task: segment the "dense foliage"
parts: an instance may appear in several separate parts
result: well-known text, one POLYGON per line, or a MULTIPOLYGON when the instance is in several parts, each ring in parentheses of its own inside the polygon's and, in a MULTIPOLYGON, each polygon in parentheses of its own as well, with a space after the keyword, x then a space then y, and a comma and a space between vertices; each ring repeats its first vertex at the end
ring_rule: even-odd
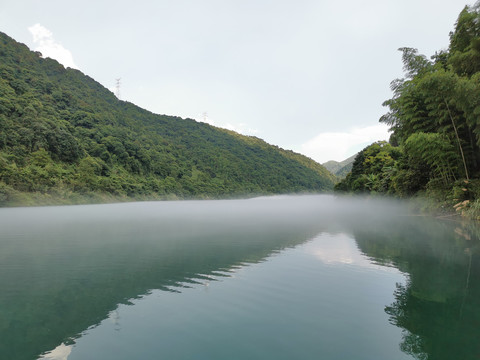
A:
POLYGON ((36 196, 45 199, 68 198, 67 202, 84 201, 89 196, 97 200, 107 197, 161 198, 166 196, 181 197, 218 197, 235 195, 315 191, 332 189, 334 177, 325 168, 304 156, 272 146, 257 138, 244 136, 188 119, 153 114, 130 103, 118 100, 110 91, 79 71, 65 68, 55 60, 43 57, 0 32, 0 203, 24 203, 36 196))
POLYGON ((374 144, 366 148, 357 156, 352 171, 347 178, 336 186, 337 190, 356 192, 372 191, 403 196, 412 195, 424 190, 431 194, 437 193, 449 194, 452 201, 471 200, 475 196, 480 171, 480 1, 473 6, 466 6, 459 16, 454 31, 450 33, 450 44, 448 50, 437 52, 430 60, 411 48, 401 48, 405 74, 404 78, 395 80, 390 84, 394 96, 383 104, 389 108, 388 113, 380 118, 380 122, 388 124, 392 132, 389 144, 374 144))

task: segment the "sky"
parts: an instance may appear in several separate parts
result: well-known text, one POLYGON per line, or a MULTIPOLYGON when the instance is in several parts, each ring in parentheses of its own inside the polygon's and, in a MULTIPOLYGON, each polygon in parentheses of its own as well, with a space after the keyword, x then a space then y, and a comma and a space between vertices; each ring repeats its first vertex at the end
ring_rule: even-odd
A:
POLYGON ((374 141, 389 139, 388 128, 377 120, 388 111, 381 104, 391 97, 390 81, 403 76, 400 47, 411 47, 428 56, 448 47, 449 35, 461 10, 474 3, 457 0, 172 0, 125 1, 99 0, 1 0, 0 5, 0 30, 32 49, 57 60, 67 67, 76 68, 116 92, 116 79, 120 79, 120 99, 131 102, 155 113, 191 118, 260 138, 272 144, 301 153, 321 163, 331 160, 343 161, 374 141))

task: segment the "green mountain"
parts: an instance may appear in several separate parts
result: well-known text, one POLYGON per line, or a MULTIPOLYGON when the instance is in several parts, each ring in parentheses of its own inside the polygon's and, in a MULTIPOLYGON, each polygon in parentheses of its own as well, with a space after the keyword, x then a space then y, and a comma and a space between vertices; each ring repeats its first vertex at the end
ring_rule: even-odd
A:
POLYGON ((41 57, 40 53, 31 51, 26 47, 0 32, 0 205, 51 203, 69 203, 126 199, 199 198, 213 198, 259 194, 326 191, 333 189, 334 177, 323 166, 304 156, 268 144, 259 138, 245 136, 190 119, 154 114, 131 103, 119 100, 105 87, 77 70, 65 68, 55 60, 41 57))
POLYGON ((339 162, 332 160, 322 164, 326 169, 335 175, 340 178, 343 178, 351 171, 354 160, 358 153, 354 155, 340 162, 339 162))

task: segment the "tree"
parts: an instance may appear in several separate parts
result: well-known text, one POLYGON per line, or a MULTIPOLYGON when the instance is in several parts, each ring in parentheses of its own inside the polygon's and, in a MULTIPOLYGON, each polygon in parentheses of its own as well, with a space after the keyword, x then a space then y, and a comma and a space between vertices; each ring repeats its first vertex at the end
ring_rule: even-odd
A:
POLYGON ((467 127, 465 120, 462 114, 455 110, 458 96, 457 93, 458 76, 451 72, 448 72, 442 69, 437 70, 425 75, 419 82, 419 88, 424 97, 424 101, 429 111, 429 117, 436 120, 436 132, 441 133, 445 135, 454 134, 463 163, 465 178, 469 180, 469 174, 466 160, 459 132, 458 126, 467 127))
POLYGON ((460 76, 465 76, 469 77, 476 73, 480 70, 480 2, 477 2, 473 7, 466 6, 460 14, 455 25, 455 30, 450 33, 449 62, 452 66, 453 70, 460 76))
POLYGON ((389 125, 396 140, 401 144, 412 134, 418 131, 430 132, 435 130, 435 124, 429 116, 424 92, 418 86, 419 79, 434 70, 433 64, 423 55, 419 55, 417 49, 407 48, 399 48, 402 53, 402 58, 407 78, 397 79, 391 82, 391 88, 393 92, 392 99, 385 101, 382 105, 389 108, 389 112, 380 118, 380 122, 389 125))
POLYGON ((457 180, 458 174, 458 164, 459 160, 458 156, 449 140, 446 136, 436 133, 420 133, 422 132, 411 135, 405 143, 405 152, 415 161, 423 161, 429 166, 434 175, 440 177, 446 185, 452 181, 457 180))
POLYGON ((380 141, 368 146, 358 153, 354 161, 351 172, 340 182, 335 186, 335 190, 346 192, 368 192, 389 193, 392 189, 392 176, 394 173, 392 170, 395 166, 396 161, 401 157, 401 151, 384 141, 380 141))

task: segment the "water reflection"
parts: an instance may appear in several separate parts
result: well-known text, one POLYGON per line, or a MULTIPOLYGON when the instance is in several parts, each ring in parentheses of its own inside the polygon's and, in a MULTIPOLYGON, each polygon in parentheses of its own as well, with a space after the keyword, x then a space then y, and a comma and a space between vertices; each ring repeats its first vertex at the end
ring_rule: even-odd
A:
POLYGON ((70 355, 72 350, 72 346, 68 346, 63 343, 62 343, 53 350, 44 355, 40 356, 39 360, 67 360, 69 355, 70 355))
POLYGON ((272 253, 305 241, 318 232, 318 211, 332 200, 327 198, 320 207, 316 203, 302 199, 292 203, 271 205, 271 200, 228 201, 144 203, 111 205, 16 209, 0 209, 0 358, 17 359, 35 359, 40 354, 55 348, 62 343, 68 344, 86 329, 99 323, 121 303, 126 303, 155 289, 179 291, 190 283, 204 283, 218 277, 220 271, 227 277, 232 268, 261 261, 272 253))
POLYGON ((392 324, 404 329, 401 350, 417 358, 442 359, 474 359, 480 352, 477 340, 480 334, 479 253, 477 227, 407 216, 404 208, 396 204, 371 200, 343 200, 328 196, 305 196, 231 201, 175 202, 18 209, 0 209, 0 345, 0 359, 36 359, 43 353, 45 359, 65 359, 70 355, 71 346, 81 334, 108 318, 119 331, 123 322, 117 311, 119 304, 128 304, 156 290, 178 293, 191 286, 205 286, 223 277, 235 276, 235 271, 249 264, 256 264, 286 248, 293 248, 322 234, 322 243, 313 241, 311 251, 321 262, 329 266, 348 265, 371 269, 388 267, 398 269, 408 276, 408 283, 398 283, 393 303, 383 304, 392 324), (356 246, 366 257, 355 251, 356 246))
POLYGON ((404 329, 402 341, 400 345, 402 351, 419 359, 478 359, 480 352, 480 289, 478 281, 480 275, 478 229, 475 224, 467 224, 440 222, 433 219, 424 218, 415 221, 391 223, 388 229, 377 228, 375 232, 363 229, 355 232, 355 237, 362 251, 380 262, 388 261, 409 275, 409 281, 405 284, 398 284, 395 293, 395 301, 384 309, 390 316, 391 323, 404 329))
POLYGON ((330 234, 326 233, 323 233, 317 236, 322 238, 322 242, 314 242, 310 249, 310 250, 314 256, 324 263, 330 265, 345 264, 358 266, 364 268, 379 269, 381 265, 374 262, 367 258, 361 253, 356 245, 355 239, 352 235, 345 233, 330 234))
POLYGON ((267 261, 239 268, 235 273, 235 277, 213 282, 207 287, 198 285, 179 294, 156 291, 141 299, 134 300, 134 306, 120 305, 117 310, 120 326, 118 331, 112 315, 97 327, 86 331, 73 347, 70 360, 98 357, 103 360, 132 358, 132 348, 137 358, 157 358, 159 353, 165 359, 270 359, 281 360, 318 358, 320 354, 324 359, 408 359, 399 350, 397 345, 401 335, 397 328, 388 324, 388 318, 383 309, 384 304, 393 301, 392 292, 395 287, 395 279, 402 282, 405 278, 399 272, 365 269, 359 264, 325 264, 311 251, 322 247, 324 241, 334 243, 336 237, 351 252, 355 251, 355 241, 350 237, 346 243, 341 235, 322 234, 305 243, 270 256, 267 261), (349 347, 341 346, 348 339, 349 347))

